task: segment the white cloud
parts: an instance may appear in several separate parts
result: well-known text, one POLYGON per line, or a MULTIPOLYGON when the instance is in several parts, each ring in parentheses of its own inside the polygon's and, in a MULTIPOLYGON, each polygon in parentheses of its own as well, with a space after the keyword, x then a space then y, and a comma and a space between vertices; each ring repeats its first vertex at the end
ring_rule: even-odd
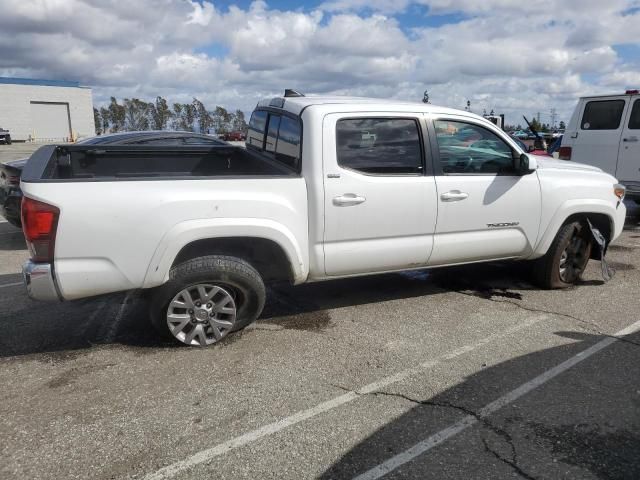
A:
POLYGON ((421 100, 424 89, 430 90, 432 101, 462 108, 468 98, 477 111, 495 109, 513 117, 555 107, 566 120, 579 95, 618 90, 638 81, 638 67, 616 54, 615 44, 640 44, 639 0, 542 0, 538 2, 516 2, 505 0, 332 0, 313 10, 279 11, 258 0, 245 9, 234 6, 221 10, 214 3, 178 0, 138 0, 134 3, 111 0, 4 0, 0 26, 0 75, 76 79, 93 87, 98 104, 110 96, 151 98, 161 94, 173 101, 187 101, 196 96, 212 107, 215 103, 250 111, 259 97, 278 94, 287 86, 306 92, 355 94, 421 100), (411 29, 402 24, 414 4, 423 4, 426 16, 413 19, 411 29), (434 16, 455 13, 462 21, 438 26, 434 16))

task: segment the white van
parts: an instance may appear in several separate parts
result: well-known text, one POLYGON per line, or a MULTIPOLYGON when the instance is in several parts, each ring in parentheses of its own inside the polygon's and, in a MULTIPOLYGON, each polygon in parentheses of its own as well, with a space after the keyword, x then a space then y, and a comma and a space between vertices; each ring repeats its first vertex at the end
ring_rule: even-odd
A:
POLYGON ((559 153, 559 158, 597 166, 620 180, 627 188, 627 197, 640 203, 640 90, 627 90, 625 94, 584 97, 580 99, 564 135, 559 153))

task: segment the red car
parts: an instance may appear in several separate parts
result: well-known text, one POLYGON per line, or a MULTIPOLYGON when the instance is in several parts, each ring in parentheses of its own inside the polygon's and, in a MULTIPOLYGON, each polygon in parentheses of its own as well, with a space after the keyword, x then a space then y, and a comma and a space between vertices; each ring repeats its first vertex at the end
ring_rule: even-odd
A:
POLYGON ((235 132, 228 132, 221 135, 222 140, 227 141, 244 141, 246 140, 246 136, 243 132, 237 131, 233 131, 235 132))

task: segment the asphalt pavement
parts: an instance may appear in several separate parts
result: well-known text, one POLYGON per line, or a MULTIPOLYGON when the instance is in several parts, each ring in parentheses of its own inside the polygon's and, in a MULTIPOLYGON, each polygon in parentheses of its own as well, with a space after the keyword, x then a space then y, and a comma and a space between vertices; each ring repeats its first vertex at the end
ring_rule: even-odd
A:
POLYGON ((210 349, 185 348, 159 339, 147 323, 145 295, 135 291, 56 305, 28 300, 18 271, 27 254, 20 231, 0 222, 0 479, 141 478, 145 479, 256 478, 292 479, 395 478, 427 479, 488 478, 640 479, 640 345, 639 302, 640 228, 632 221, 611 250, 607 258, 618 273, 605 285, 597 262, 591 262, 582 284, 565 291, 542 291, 528 283, 526 267, 494 264, 341 280, 295 287, 272 285, 267 306, 261 320, 210 349))

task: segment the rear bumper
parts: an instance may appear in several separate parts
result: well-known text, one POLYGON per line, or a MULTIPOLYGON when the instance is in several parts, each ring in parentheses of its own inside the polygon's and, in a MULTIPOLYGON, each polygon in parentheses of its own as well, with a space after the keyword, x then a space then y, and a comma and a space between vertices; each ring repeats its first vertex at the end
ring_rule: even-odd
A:
POLYGON ((62 300, 58 292, 55 281, 51 264, 45 263, 35 263, 29 260, 23 265, 23 278, 29 297, 36 300, 49 301, 60 301, 62 300))

